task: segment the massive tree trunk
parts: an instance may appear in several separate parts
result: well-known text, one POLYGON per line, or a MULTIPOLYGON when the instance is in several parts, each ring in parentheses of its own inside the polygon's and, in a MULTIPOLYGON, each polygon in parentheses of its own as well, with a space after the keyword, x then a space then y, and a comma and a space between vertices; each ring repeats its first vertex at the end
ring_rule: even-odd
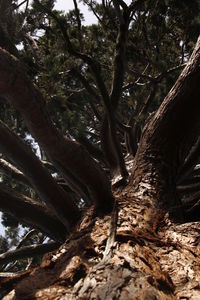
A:
MULTIPOLYGON (((88 212, 77 230, 57 252, 50 254, 44 258, 40 268, 28 274, 19 274, 14 278, 1 280, 1 290, 5 292, 11 291, 9 295, 5 296, 3 300, 14 299, 109 299, 196 299, 200 299, 199 276, 199 223, 185 223, 182 217, 182 223, 176 223, 165 209, 180 204, 176 196, 175 187, 180 175, 177 156, 185 138, 197 131, 199 124, 198 120, 200 109, 199 101, 200 89, 199 81, 200 75, 200 38, 187 66, 155 115, 143 133, 141 143, 134 161, 132 178, 127 186, 119 188, 115 192, 116 203, 111 214, 101 218, 92 219, 92 211, 88 212)), ((190 165, 184 164, 181 172, 187 172, 190 165)))

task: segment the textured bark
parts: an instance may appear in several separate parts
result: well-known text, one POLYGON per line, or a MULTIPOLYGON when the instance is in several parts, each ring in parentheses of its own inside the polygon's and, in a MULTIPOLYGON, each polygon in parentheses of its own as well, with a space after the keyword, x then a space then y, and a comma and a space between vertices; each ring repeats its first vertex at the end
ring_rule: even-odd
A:
POLYGON ((106 174, 102 170, 89 155, 83 146, 63 136, 57 129, 51 121, 45 109, 45 101, 37 88, 33 85, 25 74, 24 69, 16 59, 12 57, 5 51, 1 49, 0 52, 0 92, 7 100, 21 112, 30 131, 47 154, 57 168, 67 180, 71 177, 72 182, 74 179, 76 185, 87 189, 90 196, 91 201, 94 201, 100 212, 110 211, 112 209, 113 199, 110 187, 110 183, 107 178, 106 174))
POLYGON ((46 233, 50 237, 56 240, 64 241, 66 237, 66 229, 64 225, 53 215, 49 209, 42 204, 21 194, 15 192, 5 187, 1 182, 0 187, 0 210, 14 216, 16 218, 22 222, 32 227, 36 228, 40 231, 46 233))
POLYGON ((176 192, 176 182, 178 179, 179 162, 178 158, 180 149, 185 140, 190 139, 190 135, 194 132, 196 132, 199 127, 200 101, 199 103, 200 87, 199 83, 200 69, 200 39, 198 39, 196 46, 188 63, 175 84, 150 122, 143 135, 136 157, 135 171, 134 175, 135 183, 143 182, 147 182, 155 186, 158 193, 158 199, 168 205, 172 204, 171 201, 176 202, 175 196, 176 192))
POLYGON ((4 300, 43 299, 98 299, 105 300, 118 299, 122 300, 145 299, 173 300, 177 299, 199 299, 200 295, 199 284, 199 223, 176 224, 169 220, 166 214, 161 210, 156 209, 152 200, 151 193, 147 186, 134 194, 132 184, 119 190, 114 194, 119 203, 112 214, 102 219, 97 219, 93 227, 83 222, 79 234, 72 236, 70 241, 60 247, 58 251, 49 254, 44 257, 40 268, 29 273, 16 284, 19 278, 1 279, 1 292, 11 292, 4 300))

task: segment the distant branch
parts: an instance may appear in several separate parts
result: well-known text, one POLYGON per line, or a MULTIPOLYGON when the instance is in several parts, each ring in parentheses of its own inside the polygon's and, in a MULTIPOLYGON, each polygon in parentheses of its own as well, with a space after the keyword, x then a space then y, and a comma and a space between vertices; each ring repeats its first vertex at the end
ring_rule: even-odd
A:
POLYGON ((76 0, 73 0, 74 4, 75 11, 77 22, 78 28, 78 32, 80 47, 81 50, 83 46, 82 41, 81 25, 81 20, 79 11, 78 7, 77 2, 76 0))
POLYGON ((64 24, 56 14, 43 5, 37 0, 34 1, 40 6, 42 10, 48 13, 48 15, 52 17, 55 21, 59 27, 64 39, 65 44, 68 51, 73 56, 82 60, 89 65, 89 66, 91 70, 94 75, 97 85, 102 96, 104 102, 108 105, 109 101, 109 96, 107 90, 107 89, 101 75, 100 64, 96 61, 90 56, 86 54, 80 52, 75 49, 72 44, 68 34, 67 31, 66 24, 64 24))
POLYGON ((122 89, 124 80, 125 69, 126 49, 128 31, 129 23, 129 15, 124 11, 122 17, 121 15, 120 22, 118 32, 116 43, 114 58, 113 71, 112 80, 112 84, 110 94, 110 99, 112 107, 112 108, 116 109, 120 98, 122 93, 122 89))
POLYGON ((29 1, 30 0, 25 0, 23 1, 17 5, 14 5, 15 10, 16 9, 18 9, 25 3, 26 3, 26 7, 28 7, 29 1))

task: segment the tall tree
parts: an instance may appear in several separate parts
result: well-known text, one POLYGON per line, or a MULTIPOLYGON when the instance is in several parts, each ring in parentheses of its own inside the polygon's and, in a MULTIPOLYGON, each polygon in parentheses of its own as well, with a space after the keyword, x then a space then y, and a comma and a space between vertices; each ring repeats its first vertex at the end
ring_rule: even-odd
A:
POLYGON ((199 1, 157 1, 137 0, 127 4, 123 0, 103 1, 82 1, 96 16, 98 23, 90 26, 85 26, 76 0, 74 0, 74 10, 66 14, 54 10, 54 1, 44 0, 34 0, 31 7, 27 6, 24 12, 19 11, 20 2, 1 0, 0 7, 7 17, 0 22, 5 36, 0 42, 0 100, 2 105, 0 111, 0 150, 2 154, 0 161, 0 171, 2 175, 0 186, 0 210, 14 217, 10 222, 18 221, 30 228, 13 251, 7 251, 10 244, 1 239, 3 253, 0 255, 2 296, 11 291, 4 299, 55 299, 64 297, 71 299, 183 299, 194 299, 199 297, 198 268, 199 264, 198 251, 200 210, 199 157, 199 115, 200 39, 197 40, 199 27, 199 1), (41 265, 33 273, 31 267, 38 262, 38 255, 55 250, 43 258, 41 265))

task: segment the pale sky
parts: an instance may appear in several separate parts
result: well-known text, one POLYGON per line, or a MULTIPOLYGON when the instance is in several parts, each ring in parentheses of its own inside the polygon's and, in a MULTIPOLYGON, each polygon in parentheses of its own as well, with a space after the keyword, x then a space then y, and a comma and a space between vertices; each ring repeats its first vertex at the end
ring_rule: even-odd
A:
MULTIPOLYGON (((88 25, 95 23, 97 23, 97 19, 92 12, 88 10, 87 5, 83 5, 83 3, 78 0, 77 0, 78 6, 81 12, 84 15, 85 21, 84 23, 88 25)), ((61 10, 66 12, 70 10, 74 9, 74 5, 73 0, 57 0, 55 4, 55 8, 58 10, 61 10)), ((129 5, 132 1, 130 0, 125 0, 126 4, 129 5)), ((24 5, 20 8, 24 8, 25 7, 25 3, 24 5)), ((96 1, 100 2, 102 1, 98 0, 96 1)), ((32 2, 31 0, 30 3, 32 2)))
MULTIPOLYGON (((87 6, 82 4, 77 1, 79 9, 80 9, 81 13, 83 13, 85 19, 85 23, 89 25, 93 23, 97 23, 97 19, 96 18, 92 12, 88 11, 87 6)), ((66 11, 74 9, 74 7, 73 0, 57 0, 55 6, 56 9, 58 10, 62 10, 66 11)))

